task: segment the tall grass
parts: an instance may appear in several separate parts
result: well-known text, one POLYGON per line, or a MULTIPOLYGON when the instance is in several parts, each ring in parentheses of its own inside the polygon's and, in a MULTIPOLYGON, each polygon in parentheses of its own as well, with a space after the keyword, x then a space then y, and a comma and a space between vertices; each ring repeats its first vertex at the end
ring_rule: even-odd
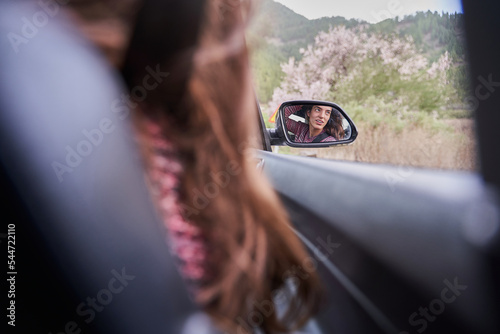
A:
POLYGON ((308 156, 314 156, 319 158, 385 164, 408 166, 436 169, 447 169, 469 171, 473 171, 477 169, 475 140, 473 123, 472 119, 454 119, 452 120, 443 120, 439 122, 440 131, 428 126, 422 126, 415 124, 411 124, 403 128, 397 128, 388 124, 381 123, 376 125, 365 121, 357 123, 359 135, 352 145, 325 148, 315 148, 305 149, 282 147, 278 149, 280 153, 308 156))

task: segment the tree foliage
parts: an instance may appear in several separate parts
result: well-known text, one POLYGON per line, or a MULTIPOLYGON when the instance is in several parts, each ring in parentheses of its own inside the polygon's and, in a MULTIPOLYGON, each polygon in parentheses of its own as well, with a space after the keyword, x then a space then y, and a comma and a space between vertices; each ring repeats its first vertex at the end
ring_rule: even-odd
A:
POLYGON ((372 98, 396 104, 409 111, 432 111, 441 107, 449 98, 447 72, 452 64, 448 53, 443 54, 436 62, 430 64, 425 56, 418 51, 411 36, 400 38, 393 34, 389 35, 368 32, 362 27, 355 29, 350 29, 340 26, 318 34, 314 44, 300 51, 303 55, 302 60, 296 61, 292 58, 281 66, 285 76, 279 87, 275 89, 270 106, 274 107, 287 100, 306 99, 329 100, 344 104, 355 101, 359 104, 364 104, 372 98))
POLYGON ((420 12, 414 15, 402 18, 390 19, 375 24, 354 20, 348 20, 340 16, 310 20, 271 0, 263 0, 260 14, 256 16, 248 34, 249 45, 252 51, 252 66, 259 99, 262 103, 269 103, 278 86, 289 92, 295 91, 299 97, 298 89, 286 86, 292 84, 291 78, 295 76, 295 86, 306 81, 311 85, 301 93, 305 96, 320 96, 337 101, 365 101, 367 96, 387 99, 391 96, 400 96, 405 89, 413 90, 415 96, 405 98, 412 103, 406 108, 415 108, 419 106, 427 111, 441 107, 443 103, 464 100, 468 90, 466 63, 463 44, 463 15, 455 13, 420 12), (307 62, 313 61, 311 54, 317 52, 334 57, 329 64, 325 61, 320 70, 312 71, 318 80, 307 77, 298 78, 296 74, 284 72, 291 66, 289 59, 293 59, 294 71, 313 66, 307 62), (448 86, 437 85, 437 78, 429 79, 429 74, 425 71, 436 71, 432 67, 437 65, 444 56, 452 67, 447 71, 448 86), (321 40, 333 31, 338 32, 329 46, 317 46, 322 44, 321 40), (373 47, 378 39, 377 55, 367 47, 363 48, 359 44, 367 43, 373 47), (413 80, 403 80, 410 75, 413 80), (433 86, 441 89, 427 90, 433 86), (343 37, 338 33, 343 29, 343 37), (337 47, 344 48, 334 52, 337 47), (354 58, 348 59, 352 53, 354 58), (335 68, 327 68, 331 64, 335 68), (307 56, 308 60, 301 62, 307 56))

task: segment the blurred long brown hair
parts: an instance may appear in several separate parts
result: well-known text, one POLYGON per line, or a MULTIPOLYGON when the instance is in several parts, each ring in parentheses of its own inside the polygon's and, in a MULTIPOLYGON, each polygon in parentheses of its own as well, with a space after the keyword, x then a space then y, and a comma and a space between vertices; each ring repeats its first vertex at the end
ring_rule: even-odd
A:
POLYGON ((244 33, 252 8, 250 1, 230 0, 211 0, 167 1, 153 0, 145 2, 137 17, 136 25, 123 61, 122 73, 130 89, 142 86, 146 68, 160 71, 165 78, 157 88, 148 92, 147 97, 140 102, 135 119, 139 130, 144 119, 156 119, 161 126, 165 137, 174 144, 183 167, 179 192, 183 207, 193 208, 198 192, 213 182, 213 175, 232 169, 231 179, 201 208, 185 212, 191 222, 206 232, 212 245, 216 248, 215 277, 199 289, 195 300, 225 330, 235 334, 239 325, 242 333, 249 328, 241 324, 252 318, 250 326, 256 325, 267 333, 287 332, 303 325, 317 309, 320 296, 319 280, 314 270, 304 270, 308 260, 308 254, 294 233, 279 199, 257 167, 249 152, 259 143, 258 113, 249 70, 249 62, 244 33), (288 292, 284 309, 279 312, 270 306, 278 288, 288 292), (286 289, 287 278, 293 269, 302 268, 303 273, 293 281, 293 289, 286 289), (261 311, 264 304, 268 311, 261 311))
POLYGON ((331 115, 326 127, 325 128, 327 132, 337 140, 343 140, 345 135, 345 132, 342 125, 342 117, 339 111, 338 111, 334 108, 332 108, 332 110, 331 115))

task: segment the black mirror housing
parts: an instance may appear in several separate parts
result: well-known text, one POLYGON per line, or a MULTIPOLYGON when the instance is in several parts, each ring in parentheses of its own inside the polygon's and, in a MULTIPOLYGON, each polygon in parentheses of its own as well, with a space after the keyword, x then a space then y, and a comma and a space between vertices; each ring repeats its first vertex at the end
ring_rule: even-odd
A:
POLYGON ((276 120, 276 128, 268 130, 271 140, 271 145, 287 145, 293 147, 326 147, 350 144, 357 138, 358 132, 354 123, 342 108, 336 104, 331 102, 315 100, 295 100, 282 103, 279 108, 276 120))

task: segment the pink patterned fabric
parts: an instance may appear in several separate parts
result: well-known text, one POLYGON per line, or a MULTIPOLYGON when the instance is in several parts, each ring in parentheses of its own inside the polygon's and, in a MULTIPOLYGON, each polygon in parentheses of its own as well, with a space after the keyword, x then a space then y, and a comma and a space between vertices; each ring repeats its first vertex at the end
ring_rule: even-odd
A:
POLYGON ((208 253, 209 249, 207 239, 202 231, 183 216, 178 193, 179 179, 182 172, 182 167, 177 156, 175 148, 162 134, 161 127, 149 120, 146 124, 146 140, 149 147, 154 152, 148 168, 148 174, 152 187, 153 194, 156 199, 156 204, 169 235, 168 241, 174 256, 178 259, 179 269, 184 278, 191 283, 201 284, 210 278, 208 259, 208 253))

